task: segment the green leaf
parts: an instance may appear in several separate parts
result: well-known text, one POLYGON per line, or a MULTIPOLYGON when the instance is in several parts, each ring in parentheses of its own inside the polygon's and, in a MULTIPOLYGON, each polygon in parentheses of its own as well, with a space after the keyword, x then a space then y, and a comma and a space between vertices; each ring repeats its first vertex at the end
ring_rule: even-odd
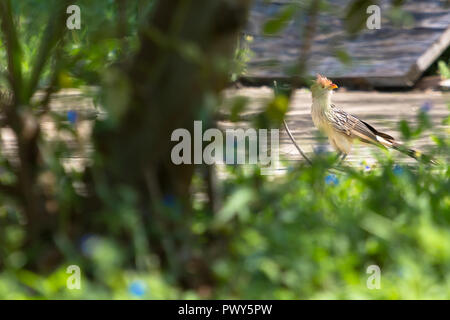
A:
POLYGON ((351 64, 352 57, 351 59, 351 57, 346 50, 342 49, 339 49, 335 51, 335 54, 337 58, 342 64, 347 65, 351 64))
POLYGON ((268 20, 264 25, 263 30, 264 34, 269 35, 274 35, 282 31, 287 25, 297 11, 297 6, 293 4, 289 5, 287 5, 279 11, 275 17, 268 20))
POLYGON ((441 74, 442 78, 446 79, 450 79, 450 67, 442 60, 438 62, 439 73, 441 74))
POLYGON ((231 110, 230 120, 233 122, 239 121, 239 116, 242 111, 244 111, 249 101, 250 100, 246 97, 239 96, 235 98, 234 98, 232 103, 231 110))
POLYGON ((370 5, 377 4, 377 2, 372 0, 358 0, 354 1, 351 1, 346 9, 346 15, 344 20, 344 24, 346 29, 350 34, 354 34, 360 31, 366 26, 366 22, 368 17, 366 10, 370 5))
POLYGON ((400 129, 401 132, 404 139, 408 140, 411 138, 412 134, 410 127, 407 121, 405 120, 401 120, 399 125, 400 129))
POLYGON ((248 210, 249 204, 254 197, 255 196, 254 191, 248 188, 240 188, 235 191, 228 199, 221 211, 218 214, 216 220, 216 225, 222 225, 229 221, 234 217, 239 214, 243 211, 248 210))

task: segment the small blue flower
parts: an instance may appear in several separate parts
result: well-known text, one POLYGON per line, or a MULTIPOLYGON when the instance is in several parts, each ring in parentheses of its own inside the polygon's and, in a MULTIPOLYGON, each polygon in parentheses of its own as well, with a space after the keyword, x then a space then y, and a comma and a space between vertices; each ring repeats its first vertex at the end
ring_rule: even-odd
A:
POLYGON ((330 174, 326 176, 325 179, 326 184, 331 184, 338 185, 339 183, 339 181, 335 174, 330 174))
POLYGON ((368 165, 366 165, 364 169, 364 171, 370 171, 371 167, 368 165))
POLYGON ((142 297, 146 292, 146 286, 144 282, 138 280, 134 280, 129 286, 128 289, 129 293, 137 297, 142 297))
POLYGON ((431 109, 433 106, 431 102, 429 101, 427 101, 421 106, 420 111, 424 113, 428 113, 431 109))
POLYGON ((164 194, 163 200, 163 204, 168 207, 173 207, 175 204, 175 199, 174 195, 170 194, 166 194, 165 196, 164 194))
POLYGON ((75 124, 77 121, 78 116, 76 111, 72 110, 70 110, 67 112, 67 116, 68 120, 71 124, 75 124))
POLYGON ((314 149, 313 149, 315 154, 319 155, 324 154, 328 151, 326 146, 324 145, 321 145, 314 147, 314 149))
POLYGON ((399 176, 403 174, 404 170, 402 167, 396 164, 393 169, 393 173, 397 176, 399 176))
POLYGON ((80 241, 80 245, 82 253, 86 256, 91 256, 93 253, 99 242, 101 241, 99 237, 93 234, 85 234, 87 235, 83 235, 80 241))

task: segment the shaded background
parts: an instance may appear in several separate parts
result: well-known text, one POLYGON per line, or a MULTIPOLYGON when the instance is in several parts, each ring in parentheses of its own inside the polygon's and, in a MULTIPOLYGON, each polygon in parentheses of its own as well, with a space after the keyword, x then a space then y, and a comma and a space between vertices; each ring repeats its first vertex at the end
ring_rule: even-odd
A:
MULTIPOLYGON (((414 115, 397 123, 398 134, 409 144, 425 134, 431 140, 425 151, 440 161, 436 166, 398 161, 395 154, 379 152, 376 164, 338 165, 333 154, 318 151, 311 166, 302 161, 288 165, 285 175, 262 177, 259 167, 190 165, 176 166, 170 160, 171 134, 176 127, 192 130, 194 120, 202 120, 204 129, 218 126, 218 119, 239 126, 241 120, 256 128, 280 128, 285 115, 295 104, 295 88, 308 82, 314 61, 320 59, 313 39, 322 32, 320 15, 324 12, 340 15, 332 1, 296 1, 291 13, 270 16, 262 27, 268 34, 280 33, 297 13, 299 48, 291 73, 279 80, 279 90, 261 102, 255 115, 242 119, 254 99, 230 92, 230 87, 243 85, 236 80, 249 78, 259 55, 269 53, 281 59, 270 39, 267 51, 259 48, 258 35, 249 36, 248 16, 258 12, 259 3, 252 10, 250 1, 222 0, 124 1, 76 1, 81 8, 82 30, 66 30, 66 8, 75 1, 0 1, 2 94, 0 103, 2 134, 0 173, 0 297, 10 299, 46 298, 51 299, 196 298, 335 299, 372 298, 395 299, 449 297, 450 213, 448 154, 448 114, 439 118, 440 127, 430 116, 427 92, 422 91, 424 106, 416 109, 414 115), (381 290, 369 290, 366 285, 368 265, 379 265, 382 275, 381 290), (66 267, 78 264, 82 273, 81 290, 68 290, 66 267)), ((357 34, 365 25, 350 19, 354 16, 364 16, 369 1, 348 1, 342 20, 349 24, 348 33, 357 34)), ((430 73, 442 80, 449 77, 447 56, 444 49, 430 73)), ((341 61, 352 54, 351 45, 339 37, 341 61)), ((423 50, 422 44, 405 41, 411 48, 423 50)), ((390 5, 402 11, 402 1, 395 1, 390 5)), ((445 95, 438 83, 435 95, 445 95)))

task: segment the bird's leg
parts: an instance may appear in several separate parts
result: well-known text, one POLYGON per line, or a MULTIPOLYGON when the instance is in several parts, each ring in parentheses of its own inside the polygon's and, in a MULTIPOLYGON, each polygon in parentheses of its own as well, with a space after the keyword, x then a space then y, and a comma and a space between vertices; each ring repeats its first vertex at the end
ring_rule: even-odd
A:
POLYGON ((340 164, 344 161, 347 156, 347 154, 339 151, 337 157, 338 162, 336 163, 340 164))

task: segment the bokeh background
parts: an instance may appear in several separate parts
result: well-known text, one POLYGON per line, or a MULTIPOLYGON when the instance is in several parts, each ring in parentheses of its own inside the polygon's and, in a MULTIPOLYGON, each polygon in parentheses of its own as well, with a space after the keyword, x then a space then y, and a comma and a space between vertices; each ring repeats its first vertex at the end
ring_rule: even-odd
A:
MULTIPOLYGON (((350 1, 145 0, 69 0, 0 0, 0 98, 1 147, 0 152, 0 299, 450 299, 449 103, 447 94, 449 77, 448 23, 449 9, 447 1, 350 1), (179 127, 193 131, 193 120, 203 120, 203 128, 282 128, 282 120, 287 119, 297 140, 305 147, 313 164, 284 148, 279 175, 261 176, 259 166, 174 165, 171 160, 171 133, 179 127), (339 163, 310 123, 308 83, 319 70, 345 88, 335 94, 344 107, 379 124, 408 145, 417 145, 438 164, 409 160, 394 152, 364 148, 346 163, 339 163), (376 4, 382 7, 382 30, 366 30, 367 6, 376 4), (69 30, 66 25, 68 5, 79 5, 81 12, 81 30, 69 30), (67 267, 73 265, 81 267, 81 289, 69 289, 67 267), (367 267, 377 264, 381 271, 381 289, 369 289, 367 267), (416 63, 429 50, 427 63, 416 63), (372 43, 387 46, 370 51, 372 43)), ((283 133, 284 145, 293 147, 283 133)))

